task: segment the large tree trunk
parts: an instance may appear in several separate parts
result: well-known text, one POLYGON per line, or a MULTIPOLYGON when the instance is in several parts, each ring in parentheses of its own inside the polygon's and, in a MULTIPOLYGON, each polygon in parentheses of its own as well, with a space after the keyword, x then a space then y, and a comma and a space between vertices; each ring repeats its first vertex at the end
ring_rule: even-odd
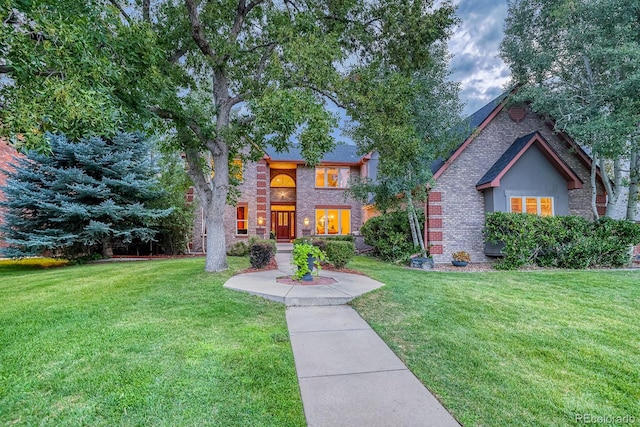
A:
POLYGON ((227 269, 228 267, 226 256, 226 242, 224 224, 224 215, 225 200, 212 200, 209 206, 205 206, 205 221, 207 232, 205 267, 205 271, 210 272, 219 272, 227 269))
POLYGON ((185 157, 188 164, 188 172, 192 180, 199 199, 204 212, 204 219, 207 232, 205 267, 206 272, 218 272, 228 269, 226 254, 226 242, 224 224, 224 214, 228 189, 228 150, 216 151, 213 160, 215 167, 215 174, 213 179, 207 179, 208 172, 203 171, 200 159, 202 154, 194 150, 185 150, 185 157))
POLYGON ((615 213, 620 193, 622 189, 622 180, 621 161, 620 157, 613 159, 613 185, 610 181, 606 171, 605 159, 600 159, 600 168, 605 188, 607 192, 607 202, 605 215, 608 217, 612 217, 615 213))
POLYGON ((638 204, 638 194, 640 175, 640 150, 632 150, 630 154, 630 181, 627 204, 626 219, 631 220, 635 220, 638 204))
POLYGON ((112 258, 113 256, 113 249, 111 239, 110 237, 105 237, 103 241, 102 242, 102 256, 105 258, 112 258))

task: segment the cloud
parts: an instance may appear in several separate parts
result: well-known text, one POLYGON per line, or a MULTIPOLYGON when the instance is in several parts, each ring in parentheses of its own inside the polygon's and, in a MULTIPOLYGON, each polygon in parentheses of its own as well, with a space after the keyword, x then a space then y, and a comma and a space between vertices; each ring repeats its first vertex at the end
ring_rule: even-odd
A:
POLYGON ((464 111, 465 116, 472 113, 500 94, 503 90, 509 79, 510 74, 508 68, 498 55, 499 51, 499 46, 503 38, 503 29, 507 11, 507 5, 506 0, 497 1, 493 0, 459 0, 454 2, 458 5, 457 14, 462 21, 454 31, 449 44, 449 50, 453 57, 451 62, 452 72, 451 79, 461 83, 461 98, 466 104, 464 111))

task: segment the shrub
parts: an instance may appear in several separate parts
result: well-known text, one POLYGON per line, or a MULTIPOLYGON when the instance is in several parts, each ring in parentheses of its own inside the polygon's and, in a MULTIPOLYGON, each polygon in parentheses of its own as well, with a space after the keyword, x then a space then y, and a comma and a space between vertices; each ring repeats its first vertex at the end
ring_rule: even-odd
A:
POLYGON ((314 246, 318 248, 324 252, 326 252, 326 251, 328 240, 319 238, 313 238, 310 243, 314 246))
POLYGON ((309 255, 314 258, 314 266, 316 267, 316 271, 319 273, 321 267, 319 262, 325 260, 325 254, 317 247, 307 243, 299 243, 294 246, 292 254, 293 256, 293 264, 297 267, 293 277, 298 280, 299 280, 308 273, 311 273, 308 263, 308 257, 309 255))
POLYGON ((253 268, 262 268, 266 266, 271 260, 275 254, 275 245, 267 241, 259 241, 250 245, 249 255, 250 263, 253 268))
POLYGON ((323 239, 327 241, 341 241, 354 242, 354 236, 352 235, 334 235, 330 236, 316 236, 316 238, 321 239, 323 239))
POLYGON ((249 254, 249 246, 243 242, 242 241, 234 243, 228 250, 227 248, 227 255, 230 256, 234 256, 243 257, 249 254))
POLYGON ((487 215, 485 237, 490 243, 502 243, 504 256, 495 266, 499 269, 516 269, 526 264, 534 264, 539 266, 578 269, 593 267, 618 267, 630 262, 629 247, 640 242, 640 225, 624 220, 615 220, 605 217, 593 222, 581 217, 573 216, 551 217, 542 217, 534 215, 496 212, 487 215))
POLYGON ((326 242, 326 254, 327 260, 337 268, 344 268, 347 264, 355 254, 355 247, 353 242, 345 241, 341 241, 337 240, 333 241, 329 240, 331 241, 326 242))
POLYGON ((264 243, 269 245, 273 248, 272 249, 274 255, 277 251, 277 244, 275 240, 267 239, 263 239, 257 236, 250 236, 248 240, 248 247, 250 248, 253 244, 258 243, 264 243))
MULTIPOLYGON (((361 232, 365 239, 365 243, 374 247, 374 255, 384 260, 388 260, 398 262, 407 261, 412 254, 416 253, 418 249, 414 247, 407 213, 406 211, 395 211, 397 212, 386 213, 368 220, 361 228, 361 232)), ((424 223, 424 213, 418 210, 418 218, 420 223, 424 223)))

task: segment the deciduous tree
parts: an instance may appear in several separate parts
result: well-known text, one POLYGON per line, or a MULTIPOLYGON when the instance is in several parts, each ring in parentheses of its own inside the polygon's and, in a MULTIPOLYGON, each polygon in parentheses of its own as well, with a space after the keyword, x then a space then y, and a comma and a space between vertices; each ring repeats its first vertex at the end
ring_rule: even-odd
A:
MULTIPOLYGON (((282 151, 296 138, 309 165, 315 164, 334 144, 331 134, 338 121, 328 107, 344 107, 350 113, 364 103, 364 98, 381 99, 393 92, 397 102, 404 105, 413 102, 406 91, 411 71, 421 70, 431 59, 431 44, 444 38, 453 21, 453 7, 447 2, 436 8, 432 0, 283 0, 151 1, 86 0, 76 7, 72 1, 33 0, 18 9, 28 24, 16 23, 16 16, 4 1, 3 18, 6 23, 2 35, 9 38, 3 53, 7 59, 3 67, 15 82, 1 96, 8 105, 6 123, 15 123, 8 112, 20 109, 8 99, 20 93, 22 82, 32 78, 45 83, 77 82, 78 92, 99 89, 97 99, 104 101, 110 114, 125 125, 131 122, 147 123, 149 112, 176 128, 180 137, 175 148, 184 151, 190 175, 204 210, 208 237, 205 270, 216 271, 227 269, 223 217, 231 186, 229 164, 234 157, 257 158, 267 142, 282 151), (51 45, 51 50, 27 60, 22 52, 30 52, 51 45), (88 66, 74 59, 86 49, 88 66), (80 66, 78 71, 64 69, 68 63, 80 66), (104 60, 106 75, 95 65, 104 60), (82 36, 83 28, 89 28, 93 35, 82 36), (57 29, 71 37, 56 37, 57 29), (215 165, 215 175, 211 175, 210 164, 215 165), (60 53, 59 63, 52 57, 60 53), (85 18, 91 25, 82 25, 85 18)), ((13 134, 30 131, 29 123, 48 123, 38 111, 32 118, 22 120, 22 127, 12 127, 13 134)), ((386 116, 387 110, 368 108, 365 115, 386 116)), ((91 123, 82 122, 81 128, 92 129, 91 123)), ((44 97, 44 112, 50 97, 44 97)), ((25 89, 26 98, 34 89, 25 89)))
MULTIPOLYGON (((521 85, 517 98, 530 102, 532 109, 553 119, 557 130, 565 131, 589 149, 593 158, 592 183, 595 184, 596 165, 599 165, 609 199, 606 212, 609 216, 613 213, 625 182, 623 178, 625 165, 632 164, 640 149, 638 130, 640 123, 640 69, 640 2, 635 0, 510 0, 504 38, 500 53, 511 69, 514 82, 521 85)), ((637 186, 632 185, 628 205, 634 207, 637 200, 637 186)), ((598 214, 595 205, 595 185, 593 185, 593 214, 597 218, 598 214)))

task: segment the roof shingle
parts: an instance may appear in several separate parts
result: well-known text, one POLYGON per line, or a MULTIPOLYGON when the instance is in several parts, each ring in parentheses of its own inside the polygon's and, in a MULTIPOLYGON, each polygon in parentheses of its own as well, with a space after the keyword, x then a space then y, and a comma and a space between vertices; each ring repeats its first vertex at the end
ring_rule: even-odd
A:
MULTIPOLYGON (((320 162, 327 163, 359 163, 363 157, 357 153, 357 148, 355 145, 343 144, 338 144, 332 151, 325 154, 320 162)), ((279 152, 273 147, 269 145, 265 150, 266 154, 274 161, 291 161, 296 162, 305 161, 301 153, 301 148, 299 143, 296 143, 290 146, 288 152, 279 152)))

